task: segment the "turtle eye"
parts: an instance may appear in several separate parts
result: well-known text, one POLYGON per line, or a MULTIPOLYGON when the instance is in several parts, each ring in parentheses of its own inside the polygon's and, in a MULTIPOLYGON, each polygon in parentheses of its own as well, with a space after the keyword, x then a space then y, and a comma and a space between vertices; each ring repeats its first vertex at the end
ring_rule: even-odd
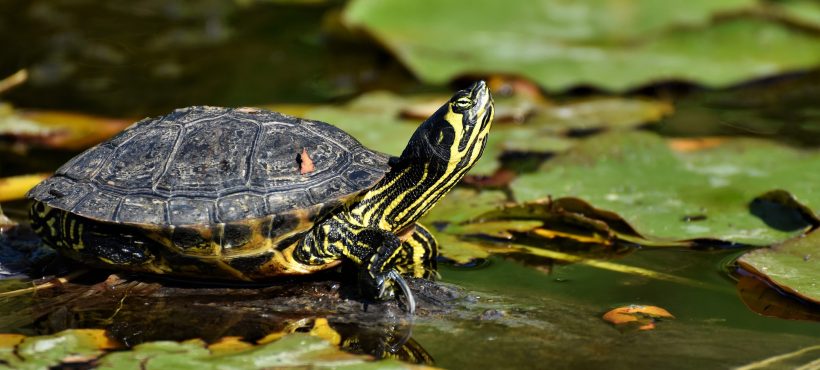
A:
POLYGON ((459 109, 460 110, 464 110, 469 108, 473 105, 473 101, 470 98, 466 97, 462 97, 457 99, 454 103, 455 107, 459 109))

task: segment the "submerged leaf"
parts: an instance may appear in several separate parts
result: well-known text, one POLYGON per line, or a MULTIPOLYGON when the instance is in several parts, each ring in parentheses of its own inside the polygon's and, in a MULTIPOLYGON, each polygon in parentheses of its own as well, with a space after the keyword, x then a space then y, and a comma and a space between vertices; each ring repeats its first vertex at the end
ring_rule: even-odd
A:
POLYGON ((749 0, 667 2, 662 0, 565 2, 546 0, 534 1, 520 0, 476 3, 466 7, 459 1, 441 1, 359 0, 349 3, 344 15, 348 24, 366 29, 382 42, 419 77, 429 83, 441 84, 463 75, 506 73, 527 77, 548 88, 561 90, 580 85, 591 85, 620 91, 661 80, 686 80, 713 86, 725 86, 745 80, 814 66, 820 63, 820 38, 805 30, 762 17, 714 17, 724 12, 753 9, 757 2, 749 0))
POLYGON ((816 304, 820 304, 820 232, 815 231, 805 236, 795 238, 779 245, 768 248, 764 248, 749 252, 740 257, 737 261, 742 268, 774 284, 784 291, 816 304))
POLYGON ((761 315, 796 320, 803 320, 820 321, 820 312, 816 309, 816 305, 802 301, 790 295, 785 295, 779 290, 772 287, 770 283, 765 282, 762 278, 746 274, 742 274, 738 280, 736 287, 743 302, 753 311, 761 315))

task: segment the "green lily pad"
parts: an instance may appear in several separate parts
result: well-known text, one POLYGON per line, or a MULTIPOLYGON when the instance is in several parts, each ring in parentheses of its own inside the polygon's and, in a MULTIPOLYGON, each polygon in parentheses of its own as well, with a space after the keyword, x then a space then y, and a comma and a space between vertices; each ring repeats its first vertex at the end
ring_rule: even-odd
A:
POLYGON ((786 227, 771 220, 769 209, 753 201, 773 189, 785 189, 811 210, 820 209, 820 195, 813 188, 820 180, 820 154, 813 151, 803 151, 760 140, 740 140, 727 142, 716 148, 684 154, 674 153, 660 136, 644 132, 631 132, 599 135, 586 140, 567 152, 545 163, 537 173, 521 175, 510 186, 518 201, 530 201, 550 196, 554 198, 577 197, 587 201, 594 207, 616 213, 644 236, 660 240, 682 240, 703 238, 758 245, 768 245, 785 240, 805 232, 811 225, 810 221, 786 227))
POLYGON ((452 190, 423 217, 420 222, 428 224, 444 223, 449 224, 458 224, 472 219, 481 214, 500 207, 507 202, 507 197, 502 191, 482 190, 478 190, 458 187, 452 190))
MULTIPOLYGON (((575 140, 564 136, 570 130, 628 129, 647 123, 657 121, 673 110, 667 102, 645 99, 609 98, 604 97, 574 101, 548 106, 541 102, 525 101, 521 99, 501 98, 496 101, 497 111, 508 111, 503 117, 496 115, 496 120, 517 116, 518 106, 527 105, 527 113, 522 124, 508 124, 496 122, 491 132, 485 151, 470 173, 474 175, 490 175, 500 167, 499 157, 508 152, 520 152, 544 154, 551 154, 565 151, 574 145, 575 140)), ((270 106, 273 109, 331 123, 348 132, 368 147, 393 155, 400 155, 406 145, 408 139, 423 120, 448 99, 448 96, 418 96, 404 97, 386 92, 373 92, 362 96, 342 106, 312 106, 304 107, 270 106)))
POLYGON ((787 292, 820 305, 820 232, 815 231, 807 235, 790 240, 782 244, 769 248, 765 248, 746 253, 737 260, 742 268, 769 281, 787 292))
POLYGON ((89 363, 93 361, 97 364, 95 368, 124 370, 177 369, 257 369, 303 367, 308 368, 361 369, 429 369, 429 367, 407 364, 391 359, 377 361, 366 355, 355 355, 341 351, 326 340, 304 333, 291 334, 272 342, 255 346, 232 338, 218 346, 208 347, 204 341, 196 339, 182 342, 168 341, 149 342, 138 345, 127 351, 105 352, 122 346, 107 337, 105 330, 93 329, 71 329, 53 335, 28 337, 17 335, 0 334, 0 369, 43 369, 89 363))
POLYGON ((572 101, 568 101, 561 104, 544 108, 540 110, 527 122, 531 125, 544 125, 552 128, 561 133, 571 130, 577 131, 631 129, 649 123, 653 123, 670 114, 675 110, 672 104, 664 101, 648 99, 616 97, 598 97, 572 101))
POLYGON ((820 63, 820 39, 806 30, 763 17, 714 17, 723 13, 754 9, 756 2, 751 0, 670 2, 658 0, 561 2, 548 0, 530 1, 481 2, 467 6, 458 1, 357 0, 350 3, 344 15, 348 24, 366 29, 385 45, 419 77, 429 83, 441 84, 463 75, 504 73, 524 76, 548 88, 560 90, 584 84, 620 91, 661 80, 685 80, 712 86, 726 86, 746 80, 814 66, 820 63))
POLYGON ((99 369, 144 369, 148 370, 153 369, 256 369, 279 368, 323 368, 346 369, 411 369, 424 367, 406 364, 393 360, 372 361, 369 356, 355 355, 340 351, 327 341, 307 334, 295 333, 270 343, 243 350, 233 350, 226 353, 214 353, 204 346, 204 342, 195 340, 183 342, 152 342, 135 346, 132 351, 112 353, 103 357, 100 362, 99 369))
MULTIPOLYGON (((374 92, 362 96, 343 106, 321 106, 304 111, 302 115, 306 118, 328 122, 348 132, 366 146, 385 153, 396 156, 401 154, 409 139, 422 120, 411 120, 403 119, 401 115, 402 109, 414 101, 409 100, 388 92, 374 92)), ((445 103, 448 97, 443 97, 441 103, 445 103)))
POLYGON ((419 222, 425 224, 438 241, 440 255, 460 264, 465 264, 479 258, 487 258, 490 253, 474 242, 466 241, 462 239, 452 231, 461 223, 471 219, 483 213, 501 206, 507 201, 506 195, 500 191, 480 191, 472 189, 455 188, 445 197, 426 215, 419 222))
POLYGON ((788 19, 803 26, 811 27, 820 30, 820 3, 812 0, 778 0, 770 4, 777 12, 781 12, 788 19))
POLYGON ((82 363, 89 362, 103 354, 105 350, 116 348, 120 345, 108 338, 103 330, 87 329, 74 329, 60 332, 52 335, 23 338, 9 343, 5 346, 0 345, 0 369, 46 369, 69 363, 82 363))

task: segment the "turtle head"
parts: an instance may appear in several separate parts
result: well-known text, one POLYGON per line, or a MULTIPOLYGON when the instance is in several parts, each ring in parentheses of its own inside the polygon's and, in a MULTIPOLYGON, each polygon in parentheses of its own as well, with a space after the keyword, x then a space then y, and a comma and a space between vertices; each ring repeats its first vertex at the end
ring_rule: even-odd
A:
POLYGON ((479 158, 484 148, 493 116, 493 101, 490 93, 484 81, 479 81, 467 88, 459 91, 432 115, 417 129, 403 153, 401 159, 418 160, 446 165, 453 170, 460 170, 471 167, 479 158))

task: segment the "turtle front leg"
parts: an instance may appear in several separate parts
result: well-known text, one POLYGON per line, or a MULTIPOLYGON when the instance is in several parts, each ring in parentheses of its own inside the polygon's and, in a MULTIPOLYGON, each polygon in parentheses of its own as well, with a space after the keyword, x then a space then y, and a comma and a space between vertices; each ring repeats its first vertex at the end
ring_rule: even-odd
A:
POLYGON ((365 296, 382 300, 392 298, 396 283, 405 293, 409 292, 401 275, 408 275, 416 277, 430 277, 434 275, 437 252, 437 246, 435 240, 426 228, 417 224, 412 228, 405 230, 398 236, 392 232, 376 228, 357 228, 347 223, 332 220, 314 229, 313 233, 307 235, 295 250, 294 255, 298 262, 309 264, 323 264, 342 258, 350 260, 360 265, 359 276, 360 289, 365 296))
MULTIPOLYGON (((405 275, 421 278, 429 278, 434 276, 436 271, 437 242, 428 230, 420 224, 415 224, 413 228, 398 235, 378 229, 366 229, 360 235, 361 239, 374 246, 372 255, 367 259, 362 261, 363 268, 360 273, 360 285, 367 295, 382 299, 389 298, 393 293, 394 283, 404 284, 404 281, 395 281, 405 275)), ((399 286, 407 293, 408 289, 404 286, 399 286)))
POLYGON ((409 275, 418 278, 431 278, 436 276, 438 251, 438 243, 432 235, 423 225, 416 223, 403 242, 401 248, 394 264, 394 268, 404 275, 409 275))

